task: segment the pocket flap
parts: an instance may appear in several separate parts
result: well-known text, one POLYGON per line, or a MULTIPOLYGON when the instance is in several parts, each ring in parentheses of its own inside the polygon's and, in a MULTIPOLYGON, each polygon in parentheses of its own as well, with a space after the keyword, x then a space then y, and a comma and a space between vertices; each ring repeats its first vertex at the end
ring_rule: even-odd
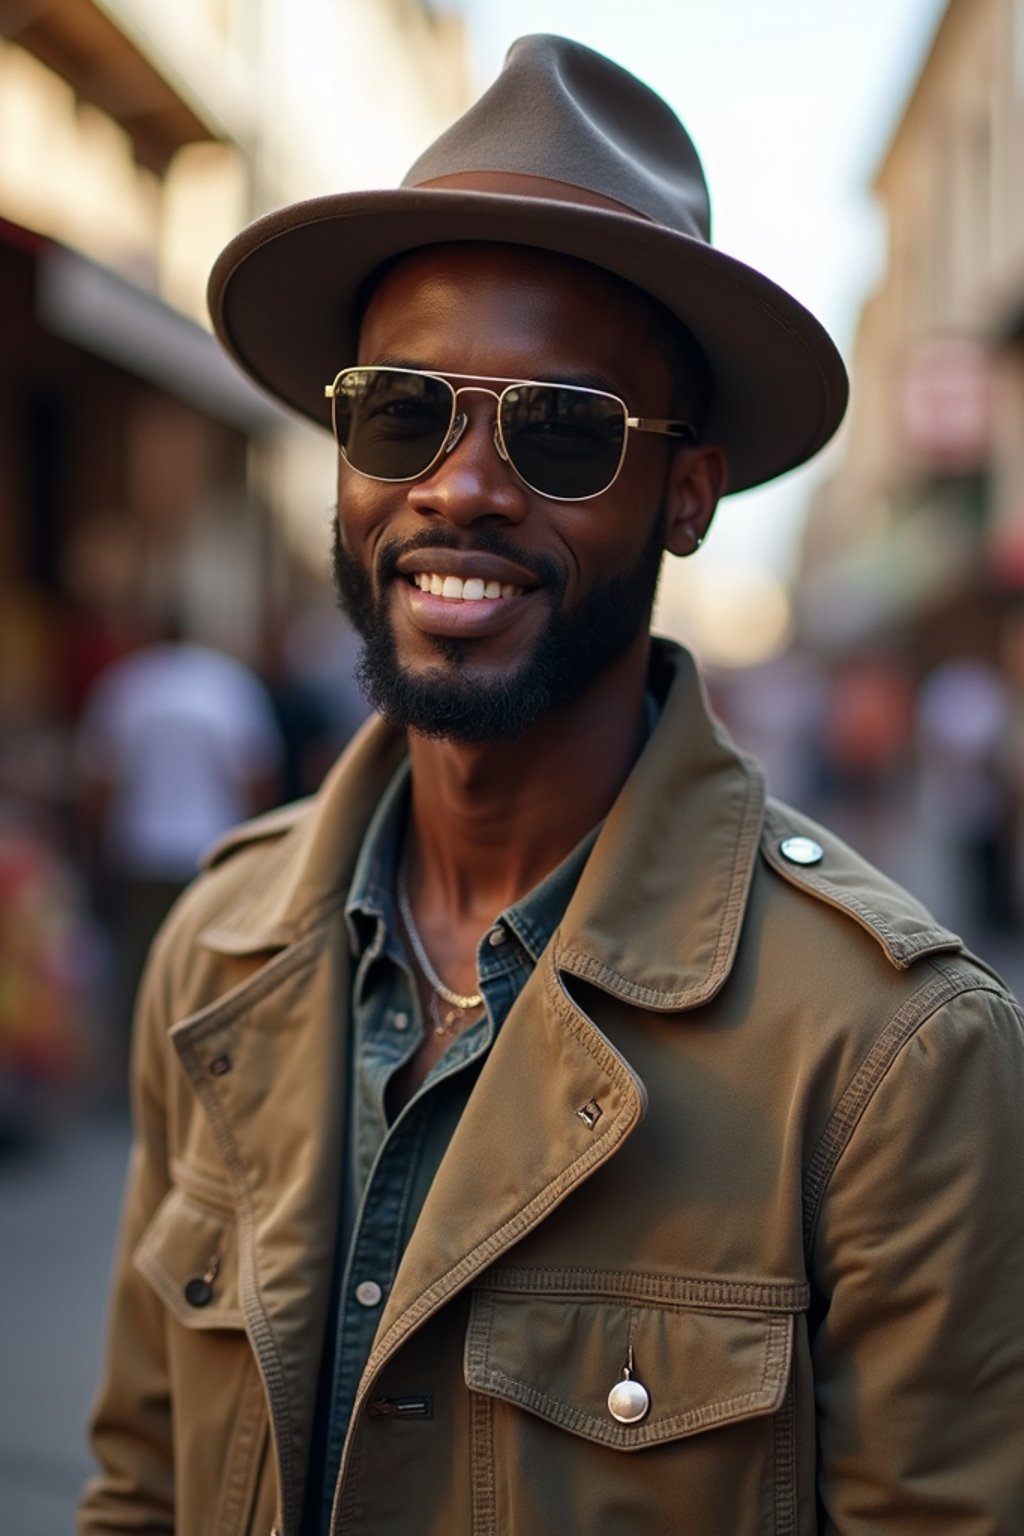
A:
MULTIPOLYGON (((707 1297, 698 1304, 607 1295, 526 1293, 481 1288, 474 1292, 465 1355, 465 1378, 470 1389, 517 1405, 577 1435, 623 1450, 634 1450, 700 1432, 718 1424, 770 1413, 780 1407, 790 1373, 795 1306, 747 1308, 713 1300, 725 1292, 716 1282, 706 1284, 707 1297), (626 1425, 613 1418, 608 1401, 610 1390, 622 1379, 632 1345, 632 1377, 648 1391, 650 1408, 640 1422, 626 1425)), ((780 1299, 795 1287, 777 1286, 780 1299)), ((772 1290, 770 1283, 756 1288, 767 1296, 772 1290)))
POLYGON ((142 1236, 132 1256, 135 1265, 180 1324, 191 1329, 239 1329, 244 1327, 238 1292, 238 1265, 236 1225, 233 1215, 199 1199, 180 1187, 173 1187, 164 1198, 142 1236))

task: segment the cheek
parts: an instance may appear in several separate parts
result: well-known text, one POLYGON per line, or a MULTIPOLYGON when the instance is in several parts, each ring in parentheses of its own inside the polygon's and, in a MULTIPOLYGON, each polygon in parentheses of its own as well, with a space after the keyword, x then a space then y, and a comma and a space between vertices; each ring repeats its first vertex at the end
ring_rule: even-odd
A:
POLYGON ((612 490, 594 501, 566 507, 558 521, 557 532, 570 576, 570 585, 591 585, 632 569, 644 554, 654 533, 651 522, 656 504, 656 488, 622 488, 621 479, 612 490))
POLYGON ((348 552, 366 559, 375 552, 387 526, 394 515, 394 492, 387 487, 360 476, 343 466, 339 472, 337 513, 343 545, 348 552))

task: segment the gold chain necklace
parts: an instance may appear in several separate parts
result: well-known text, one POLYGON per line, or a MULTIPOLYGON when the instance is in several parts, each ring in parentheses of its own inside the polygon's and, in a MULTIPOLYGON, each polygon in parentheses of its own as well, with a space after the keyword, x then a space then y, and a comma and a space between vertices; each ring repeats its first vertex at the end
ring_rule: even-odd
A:
POLYGON ((439 1035, 452 1035, 468 1021, 467 1016, 478 1010, 483 1004, 483 994, 478 991, 472 994, 461 994, 448 987, 437 974, 428 956, 414 921, 409 900, 405 866, 403 862, 396 882, 398 907, 414 956, 431 990, 429 1008, 434 1032, 439 1035), (443 1011, 441 1002, 449 1005, 443 1011))

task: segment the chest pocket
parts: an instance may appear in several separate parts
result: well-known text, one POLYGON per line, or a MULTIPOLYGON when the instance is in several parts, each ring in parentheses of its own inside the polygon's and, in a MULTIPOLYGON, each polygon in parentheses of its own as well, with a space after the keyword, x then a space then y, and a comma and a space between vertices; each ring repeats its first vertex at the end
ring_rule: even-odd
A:
POLYGON ((716 1305, 691 1306, 600 1298, 511 1295, 479 1290, 474 1297, 466 1354, 466 1379, 470 1388, 520 1406, 571 1432, 624 1451, 633 1451, 728 1421, 774 1412, 780 1405, 789 1379, 792 1351, 794 1301, 806 1288, 778 1287, 791 1305, 773 1310, 761 1309, 749 1312, 726 1300, 716 1305), (609 1392, 623 1376, 632 1349, 632 1377, 648 1392, 649 1408, 640 1422, 627 1424, 615 1419, 608 1405, 609 1392))
POLYGON ((173 1187, 161 1203, 133 1254, 135 1265, 177 1321, 189 1330, 243 1329, 243 1318, 238 1295, 238 1252, 234 1218, 225 1193, 222 1205, 209 1193, 200 1194, 183 1187, 173 1187))
POLYGON ((565 1528, 601 1530, 602 1536, 631 1536, 638 1530, 687 1530, 688 1536, 721 1536, 722 1531, 788 1533, 797 1495, 792 1454, 792 1398, 786 1399, 792 1370, 796 1316, 807 1307, 807 1285, 666 1278, 664 1285, 634 1276, 637 1291, 628 1294, 629 1276, 584 1277, 591 1284, 611 1280, 624 1294, 600 1294, 571 1289, 571 1279, 544 1272, 515 1271, 512 1283, 517 1288, 503 1288, 499 1271, 474 1293, 465 1349, 465 1382, 479 1405, 473 1412, 476 1528, 501 1532, 501 1536, 554 1536, 565 1528), (645 1390, 648 1410, 636 1422, 625 1423, 613 1416, 608 1394, 622 1379, 632 1351, 632 1380, 645 1390), (548 1288, 562 1279, 570 1281, 560 1293, 548 1288))

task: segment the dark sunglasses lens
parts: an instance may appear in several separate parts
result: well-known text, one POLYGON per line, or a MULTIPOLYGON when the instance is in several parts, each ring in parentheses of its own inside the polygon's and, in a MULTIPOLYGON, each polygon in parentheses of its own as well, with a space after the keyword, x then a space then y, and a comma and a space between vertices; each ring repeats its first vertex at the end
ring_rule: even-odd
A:
POLYGON ((551 385, 525 385, 512 387, 503 396, 501 410, 502 436, 513 467, 532 488, 549 498, 571 500, 595 496, 610 486, 620 465, 625 431, 625 411, 617 399, 576 388, 551 385))
POLYGON ((443 380, 395 369, 348 369, 338 377, 334 399, 334 426, 338 444, 351 467, 368 476, 388 480, 414 479, 428 468, 443 445, 451 423, 453 392, 443 380))

